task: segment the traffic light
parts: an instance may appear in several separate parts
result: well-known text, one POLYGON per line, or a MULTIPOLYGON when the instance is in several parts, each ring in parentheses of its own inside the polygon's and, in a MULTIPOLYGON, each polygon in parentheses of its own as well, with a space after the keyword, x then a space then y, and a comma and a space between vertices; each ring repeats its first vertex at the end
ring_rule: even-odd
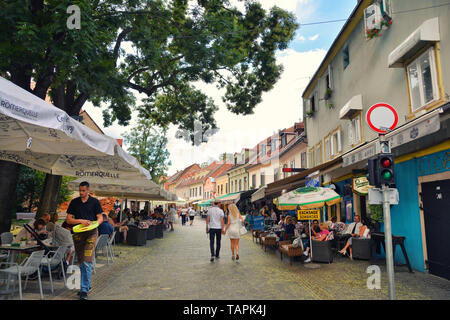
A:
POLYGON ((373 157, 368 159, 368 180, 370 185, 375 187, 378 188, 380 187, 378 172, 378 157, 373 157))
POLYGON ((386 154, 382 154, 378 155, 378 181, 380 186, 385 185, 391 186, 396 184, 395 183, 394 160, 394 155, 391 153, 384 153, 386 154))

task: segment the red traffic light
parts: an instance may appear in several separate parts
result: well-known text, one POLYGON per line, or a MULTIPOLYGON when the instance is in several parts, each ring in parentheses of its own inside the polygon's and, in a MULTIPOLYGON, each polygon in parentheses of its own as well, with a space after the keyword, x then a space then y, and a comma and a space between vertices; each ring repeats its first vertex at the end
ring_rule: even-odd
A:
POLYGON ((388 158, 383 158, 381 161, 381 166, 385 168, 389 168, 392 164, 391 160, 388 158))

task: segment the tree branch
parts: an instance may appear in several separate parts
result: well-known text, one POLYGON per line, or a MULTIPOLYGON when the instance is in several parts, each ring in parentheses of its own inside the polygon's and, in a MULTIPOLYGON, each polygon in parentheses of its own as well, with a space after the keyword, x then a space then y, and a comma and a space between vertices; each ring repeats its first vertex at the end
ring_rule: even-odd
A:
POLYGON ((115 63, 116 65, 119 56, 119 52, 121 44, 121 43, 128 33, 129 33, 134 29, 130 27, 129 27, 127 28, 126 28, 119 34, 114 48, 113 55, 115 63))

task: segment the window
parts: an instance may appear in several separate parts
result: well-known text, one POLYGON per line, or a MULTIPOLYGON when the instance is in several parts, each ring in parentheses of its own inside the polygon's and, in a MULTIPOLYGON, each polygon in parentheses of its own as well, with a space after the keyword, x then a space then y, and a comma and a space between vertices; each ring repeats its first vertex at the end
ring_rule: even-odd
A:
POLYGON ((239 183, 239 192, 242 191, 242 181, 240 178, 239 183))
POLYGON ((331 156, 335 156, 336 155, 340 152, 342 151, 341 142, 341 132, 339 128, 338 130, 333 133, 331 137, 330 144, 331 156))
POLYGON ((243 179, 244 183, 244 186, 243 184, 244 190, 243 188, 244 191, 247 190, 247 177, 244 177, 244 181, 243 179))
POLYGON ((314 148, 311 148, 308 153, 308 165, 307 163, 308 168, 310 168, 314 167, 315 159, 314 152, 314 148))
POLYGON ((301 168, 305 168, 307 167, 306 160, 306 152, 302 152, 301 155, 301 168))
POLYGON ((322 163, 322 147, 320 142, 317 147, 316 145, 315 151, 316 149, 315 160, 315 164, 318 165, 322 163))
POLYGON ((278 179, 278 172, 279 172, 278 168, 274 168, 274 181, 277 181, 278 179))
POLYGON ((265 155, 267 150, 266 149, 266 144, 262 144, 262 155, 265 155))
POLYGON ((255 189, 256 187, 256 174, 253 174, 252 177, 252 185, 255 189))
POLYGON ((288 135, 284 134, 281 139, 281 146, 282 148, 286 146, 287 142, 287 136, 288 135))
POLYGON ((348 45, 344 48, 343 55, 343 61, 344 69, 346 69, 350 62, 349 50, 349 46, 348 45))
MULTIPOLYGON (((283 171, 283 179, 285 179, 287 174, 288 173, 283 171)), ((287 164, 285 164, 284 163, 283 168, 287 168, 287 164)))
POLYGON ((328 72, 326 78, 326 88, 333 89, 332 72, 331 65, 328 65, 328 72))
POLYGON ((361 114, 360 112, 357 116, 350 120, 348 124, 349 138, 349 144, 352 145, 356 145, 360 143, 361 143, 361 114))
POLYGON ((329 137, 325 139, 324 145, 325 157, 325 161, 329 160, 331 157, 331 141, 330 137, 329 137))
POLYGON ((316 106, 317 100, 316 102, 316 97, 315 93, 311 96, 310 101, 310 110, 311 112, 315 112, 316 110, 316 106))
POLYGON ((271 150, 274 150, 272 151, 276 150, 276 139, 272 139, 271 142, 271 150))
POLYGON ((265 172, 261 172, 260 176, 261 180, 261 185, 264 186, 265 184, 265 172))
POLYGON ((422 107, 438 99, 439 98, 437 80, 434 48, 432 47, 425 52, 407 66, 408 80, 410 95, 412 112, 416 111, 422 107))
POLYGON ((220 188, 220 194, 223 194, 223 183, 220 188))
POLYGON ((245 162, 245 152, 244 152, 241 157, 241 161, 243 161, 240 163, 244 164, 245 162))
POLYGON ((229 191, 228 187, 228 183, 226 183, 226 188, 224 189, 226 189, 225 193, 228 193, 228 189, 229 191))

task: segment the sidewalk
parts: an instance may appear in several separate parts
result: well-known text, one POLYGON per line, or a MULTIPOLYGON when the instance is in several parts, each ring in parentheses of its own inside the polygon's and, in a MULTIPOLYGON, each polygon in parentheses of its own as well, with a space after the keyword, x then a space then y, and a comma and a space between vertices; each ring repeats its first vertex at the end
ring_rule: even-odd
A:
MULTIPOLYGON (((116 245, 114 251, 119 255, 112 264, 106 266, 106 260, 97 260, 100 265, 92 278, 93 289, 89 295, 90 300, 103 299, 107 300, 162 299, 224 299, 228 300, 239 299, 288 299, 349 299, 353 300, 366 299, 388 299, 387 278, 383 261, 378 264, 382 270, 381 283, 381 290, 370 290, 365 286, 369 275, 365 272, 370 263, 366 261, 351 261, 347 258, 337 257, 332 264, 304 264, 294 260, 291 267, 287 257, 281 261, 279 253, 268 248, 266 253, 259 244, 253 242, 250 234, 245 235, 240 242, 240 262, 232 262, 228 236, 222 237, 221 259, 210 263, 209 242, 205 233, 205 221, 197 216, 193 226, 181 226, 180 219, 175 226, 175 232, 164 232, 164 238, 147 241, 147 245, 143 247, 116 245)), ((450 281, 419 272, 409 273, 406 267, 396 267, 395 279, 397 299, 450 299, 450 281)), ((50 294, 49 285, 46 280, 43 284, 45 299, 77 299, 76 290, 63 290, 62 281, 57 281, 58 289, 53 297, 50 294)), ((39 299, 38 291, 28 293, 37 286, 33 283, 24 295, 24 299, 39 299)))

